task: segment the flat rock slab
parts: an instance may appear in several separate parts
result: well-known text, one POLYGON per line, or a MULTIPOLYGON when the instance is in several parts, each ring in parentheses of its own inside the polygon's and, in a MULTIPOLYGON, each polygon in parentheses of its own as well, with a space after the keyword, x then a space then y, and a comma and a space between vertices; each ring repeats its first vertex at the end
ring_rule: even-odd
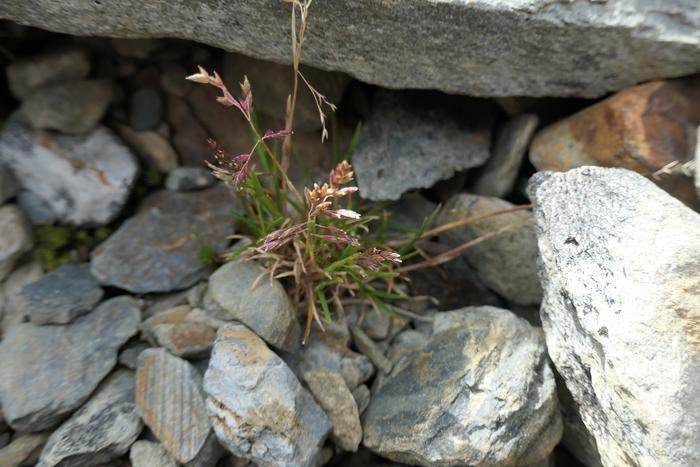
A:
MULTIPOLYGON (((593 97, 656 77, 685 75, 700 71, 700 16, 696 0, 635 0, 596 2, 555 2, 551 0, 484 0, 477 2, 459 0, 395 2, 389 6, 383 0, 360 0, 353 2, 314 2, 309 15, 310 39, 304 44, 304 62, 323 69, 344 71, 364 81, 386 87, 435 89, 468 95, 513 96, 580 96, 593 97)), ((290 5, 269 0, 233 0, 212 8, 186 0, 156 3, 153 8, 144 8, 140 0, 92 3, 75 0, 5 0, 0 7, 0 18, 63 33, 120 37, 174 37, 199 41, 217 47, 283 63, 290 63, 290 5)))
POLYGON ((42 452, 38 466, 43 467, 51 467, 61 465, 93 465, 110 462, 127 452, 140 433, 142 426, 134 401, 135 378, 131 370, 119 370, 107 378, 100 386, 93 397, 54 432, 50 436, 42 452))
POLYGON ((700 316, 700 216, 638 174, 623 169, 584 167, 563 173, 545 172, 536 174, 530 181, 529 192, 534 208, 542 268, 541 273, 544 297, 540 313, 550 356, 571 394, 583 422, 595 439, 603 465, 700 465, 700 379, 700 335, 698 331, 700 316))
POLYGON ((353 157, 353 161, 360 193, 363 198, 374 200, 398 200, 403 192, 416 188, 429 188, 438 181, 449 178, 457 171, 482 165, 488 158, 491 136, 492 108, 482 101, 463 101, 434 93, 399 93, 380 90, 375 96, 371 117, 364 123, 353 157))
POLYGON ((269 349, 262 340, 242 324, 230 324, 220 329, 204 379, 204 390, 208 394, 207 409, 219 442, 235 456, 248 459, 259 465, 277 465, 314 466, 327 435, 331 429, 331 424, 327 416, 281 358, 269 349))
POLYGON ((91 275, 88 264, 69 264, 60 267, 48 273, 39 279, 25 286, 22 290, 23 302, 26 303, 30 319, 35 324, 65 324, 70 322, 78 316, 92 310, 102 297, 104 292, 95 278, 91 275))
POLYGON ((19 115, 13 114, 7 121, 0 136, 0 159, 9 166, 24 189, 32 192, 45 202, 63 223, 90 226, 108 223, 117 216, 126 202, 137 174, 138 169, 135 159, 128 148, 106 127, 100 126, 86 135, 65 135, 42 131, 35 131, 21 121, 19 115))
POLYGON ((174 459, 183 464, 194 460, 203 448, 211 430, 201 386, 201 376, 190 363, 172 355, 162 348, 146 349, 139 357, 136 379, 136 402, 140 414, 144 422, 153 432, 174 459))
POLYGON ((232 233, 232 218, 230 214, 234 199, 223 186, 193 193, 175 193, 168 191, 158 192, 146 198, 135 216, 124 222, 114 234, 93 251, 91 263, 91 272, 102 284, 116 287, 136 293, 168 292, 192 286, 206 275, 209 267, 200 261, 198 253, 201 248, 212 248, 217 252, 222 252, 227 243, 226 237, 232 233))
POLYGON ((543 332, 506 310, 485 306, 436 314, 434 334, 426 347, 412 354, 406 363, 394 369, 373 396, 363 419, 364 445, 381 456, 403 463, 427 466, 477 465, 529 465, 546 459, 560 439, 562 427, 558 409, 553 373, 549 367, 543 332))
POLYGON ((66 325, 39 326, 29 323, 18 324, 9 329, 0 345, 0 396, 5 418, 12 428, 19 431, 38 431, 54 426, 72 411, 81 406, 101 381, 116 364, 118 348, 137 332, 140 316, 140 311, 135 300, 126 295, 105 301, 93 311, 66 325))

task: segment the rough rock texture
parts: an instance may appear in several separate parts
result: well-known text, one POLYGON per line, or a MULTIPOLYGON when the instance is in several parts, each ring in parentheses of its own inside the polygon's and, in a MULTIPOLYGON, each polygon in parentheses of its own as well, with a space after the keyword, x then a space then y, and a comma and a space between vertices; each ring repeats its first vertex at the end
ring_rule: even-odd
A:
POLYGON ((118 348, 136 333, 140 317, 140 312, 134 299, 126 295, 105 301, 92 312, 67 325, 41 326, 28 323, 19 324, 9 329, 0 345, 0 400, 7 423, 16 430, 27 431, 36 431, 51 427, 62 420, 65 416, 83 404, 99 383, 116 364, 118 348))
POLYGON ((21 211, 15 205, 7 205, 0 207, 0 281, 10 274, 16 262, 26 253, 30 251, 33 245, 33 239, 30 227, 21 211))
POLYGON ((17 61, 8 65, 6 71, 9 88, 14 97, 22 99, 28 96, 35 90, 45 86, 71 81, 84 79, 88 76, 91 66, 86 50, 72 49, 54 50, 48 53, 17 61))
MULTIPOLYGON (((549 0, 416 1, 387 4, 379 0, 359 0, 355 2, 325 2, 312 5, 304 62, 321 68, 344 71, 364 81, 393 88, 432 88, 472 95, 577 95, 593 97, 659 76, 680 76, 700 70, 700 17, 695 0, 611 0, 604 2, 556 2, 549 0)), ((95 3, 85 0, 5 0, 0 7, 0 17, 51 30, 74 34, 128 37, 176 37, 189 39, 267 59, 289 63, 289 5, 272 0, 237 0, 216 6, 182 0, 168 3, 168 8, 143 8, 139 0, 95 3)))
POLYGON ((29 284, 22 289, 23 302, 27 305, 30 321, 36 324, 45 324, 49 323, 60 324, 68 323, 78 316, 90 312, 103 296, 103 291, 96 280, 90 273, 88 264, 67 264, 48 273, 38 280, 29 284))
POLYGON ((16 437, 12 442, 0 450, 0 467, 35 466, 44 445, 49 437, 49 433, 27 433, 16 437))
POLYGON ((363 418, 364 445, 380 455, 399 462, 429 466, 468 465, 527 465, 546 459, 561 436, 561 422, 558 410, 554 378, 549 365, 542 332, 506 310, 485 306, 436 314, 435 332, 427 346, 414 354, 406 364, 395 369, 374 395, 363 418))
POLYGON ((583 422, 595 438, 604 465, 700 465, 700 428, 696 422, 700 417, 700 387, 697 376, 700 371, 700 277, 697 273, 700 262, 700 216, 641 176, 627 170, 584 167, 564 173, 541 172, 531 179, 529 189, 537 225, 544 298, 541 313, 549 354, 576 402, 583 422), (650 410, 654 407, 663 407, 664 411, 650 410))
POLYGON ((283 361, 265 345, 263 341, 244 326, 239 324, 232 324, 220 329, 207 372, 204 378, 204 390, 208 394, 207 407, 216 434, 222 445, 236 456, 249 459, 261 466, 281 465, 314 466, 316 459, 331 428, 330 422, 325 414, 283 361))
POLYGON ((536 114, 522 114, 507 121, 499 131, 493 150, 493 154, 483 167, 471 191, 476 194, 501 198, 511 193, 515 185, 517 176, 531 140, 539 121, 536 114))
MULTIPOLYGON (((523 305, 538 305, 542 295, 537 270, 538 249, 532 214, 526 211, 516 211, 491 217, 446 231, 442 236, 450 246, 457 246, 481 236, 494 233, 501 229, 508 229, 466 250, 464 255, 483 283, 509 301, 523 305)), ((515 207, 511 203, 497 198, 478 196, 464 193, 455 196, 445 205, 440 222, 448 222, 458 220, 465 217, 483 215, 515 207)))
POLYGON ((27 321, 27 307, 22 297, 21 292, 24 286, 40 278, 43 274, 43 270, 39 259, 31 259, 17 267, 0 286, 0 335, 4 334, 10 327, 22 322, 27 321))
POLYGON ((92 252, 91 272, 102 284, 114 286, 136 293, 167 292, 192 286, 207 274, 209 268, 198 259, 199 248, 210 247, 220 253, 226 245, 226 236, 232 232, 230 212, 233 199, 225 188, 218 187, 207 190, 188 194, 174 193, 167 191, 157 192, 144 200, 137 214, 123 223, 118 230, 92 252))
POLYGON ((432 93, 399 93, 380 90, 375 96, 372 115, 364 124, 353 157, 353 162, 361 197, 374 200, 398 200, 403 192, 413 188, 429 188, 437 181, 449 178, 457 171, 482 165, 489 158, 491 115, 482 101, 464 104, 456 99, 432 93))
POLYGON ((205 310, 197 309, 192 310, 189 306, 183 305, 154 315, 143 322, 141 327, 149 341, 158 346, 165 347, 174 355, 184 357, 202 357, 208 355, 216 338, 216 330, 226 323, 225 322, 212 317, 205 310))
POLYGON ((86 133, 94 129, 106 112, 114 93, 114 86, 111 82, 104 80, 85 80, 83 81, 73 81, 44 87, 34 92, 23 101, 20 110, 34 129, 58 130, 64 133, 75 134, 86 133))
POLYGON ((158 443, 144 440, 139 440, 132 445, 129 456, 132 467, 177 467, 176 463, 169 455, 162 445, 158 443))
MULTIPOLYGON (((683 80, 655 81, 623 90, 604 100, 541 130, 532 142, 530 160, 538 170, 566 171, 572 168, 590 165, 624 168, 648 175, 675 161, 685 162, 693 159, 695 148, 695 136, 700 119, 700 76, 683 80)), ((688 204, 698 202, 691 178, 681 175, 665 175, 657 181, 660 186, 688 204)))
POLYGON ((219 268, 209 279, 209 290, 214 301, 234 318, 245 324, 270 345, 280 349, 293 352, 299 347, 301 331, 291 300, 282 286, 277 280, 271 281, 268 277, 258 280, 261 275, 265 275, 266 271, 257 263, 248 261, 238 260, 227 263, 219 268))
POLYGON ((128 370, 119 370, 108 377, 100 386, 93 397, 54 432, 50 436, 42 452, 38 466, 47 467, 70 465, 93 465, 108 462, 126 453, 141 431, 142 425, 134 401, 135 380, 133 372, 128 370))
POLYGON ((0 137, 0 157, 13 171, 23 188, 33 192, 40 198, 47 202, 63 222, 78 225, 91 225, 107 223, 116 217, 127 200, 132 185, 137 175, 137 165, 130 151, 105 127, 99 127, 87 135, 73 136, 34 131, 20 121, 16 114, 9 118, 0 137))
POLYGON ((150 428, 166 449, 178 462, 187 463, 193 461, 201 451, 211 431, 201 387, 201 377, 194 366, 183 360, 170 354, 163 348, 145 350, 139 358, 136 380, 136 403, 140 414, 145 424, 150 428))

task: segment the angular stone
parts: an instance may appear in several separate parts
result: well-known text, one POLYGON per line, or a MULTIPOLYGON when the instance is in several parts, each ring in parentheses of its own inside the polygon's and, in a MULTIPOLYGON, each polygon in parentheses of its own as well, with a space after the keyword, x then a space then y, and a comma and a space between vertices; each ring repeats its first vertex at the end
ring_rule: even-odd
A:
POLYGON ((39 326, 29 323, 19 324, 9 329, 0 345, 0 398, 7 423, 16 430, 25 431, 38 431, 55 425, 77 408, 81 406, 101 381, 116 364, 118 348, 135 334, 140 320, 140 313, 135 300, 127 296, 120 296, 105 301, 89 314, 80 317, 70 324, 54 326, 39 326))
POLYGON ((179 462, 186 463, 195 459, 202 449, 211 429, 207 416, 204 398, 201 389, 201 377, 195 368, 187 362, 168 353, 164 348, 144 350, 139 358, 136 380, 136 404, 144 422, 152 431, 172 457, 179 462))
POLYGON ((26 253, 31 250, 33 243, 33 237, 29 225, 21 211, 15 205, 5 205, 0 208, 0 281, 10 274, 16 262, 26 253))
POLYGON ((158 443, 144 440, 139 440, 132 445, 129 456, 132 467, 177 467, 176 463, 169 455, 162 445, 158 443))
POLYGON ((216 338, 216 331, 223 323, 207 316, 203 310, 198 310, 200 314, 184 305, 155 315, 142 323, 142 328, 154 343, 167 349, 174 355, 182 357, 202 357, 208 355, 216 338))
POLYGON ((92 310, 101 299, 103 295, 103 291, 96 280, 90 273, 88 264, 69 264, 60 267, 48 273, 38 280, 29 284, 22 289, 23 301, 27 306, 30 321, 36 324, 65 324, 71 322, 77 317, 92 310))
MULTIPOLYGON (((308 33, 303 55, 305 63, 322 69, 343 71, 365 82, 393 88, 428 88, 469 95, 514 96, 572 95, 594 97, 660 76, 683 76, 700 70, 700 18, 695 0, 629 0, 622 2, 553 2, 549 0, 486 0, 475 3, 461 0, 398 2, 389 10, 381 0, 360 0, 356 3, 334 2, 314 3, 310 11, 308 33)), ((271 5, 262 1, 238 0, 194 13, 189 2, 180 0, 164 11, 159 3, 152 8, 145 8, 136 0, 91 4, 89 8, 78 0, 40 0, 30 3, 23 0, 5 0, 0 9, 0 17, 49 30, 78 35, 151 38, 170 36, 204 42, 213 46, 282 63, 291 62, 289 30, 290 6, 285 4, 271 5), (236 20, 225 24, 224 17, 236 20)))
POLYGON ((21 103, 20 111, 34 129, 41 130, 56 130, 70 134, 80 134, 92 131, 103 117, 112 100, 114 93, 114 84, 105 80, 86 80, 84 81, 73 81, 44 87, 34 92, 21 103))
MULTIPOLYGON (((693 142, 700 120, 700 78, 693 79, 650 82, 621 91, 606 99, 541 130, 532 142, 530 160, 538 170, 566 171, 572 168, 590 165, 625 168, 646 175, 652 174, 673 161, 685 162, 693 158, 695 148, 693 142)), ((691 178, 681 175, 660 176, 659 185, 688 204, 697 202, 691 178)))
POLYGON ((165 183, 166 188, 172 191, 186 192, 190 191, 194 191, 206 188, 211 187, 216 181, 208 169, 201 167, 178 167, 170 172, 167 177, 165 183))
POLYGON ((700 369, 700 341, 697 325, 700 315, 700 277, 697 272, 700 261, 700 216, 638 174, 622 169, 584 167, 563 173, 546 172, 537 174, 530 180, 529 193, 534 206, 542 268, 541 273, 544 295, 541 313, 549 354, 572 395, 584 424, 595 439, 603 465, 700 465, 700 427, 694 422, 700 418, 698 373, 700 369), (650 410, 650 407, 663 407, 664 411, 650 410))
POLYGON ((91 69, 90 61, 85 50, 77 49, 65 49, 20 60, 7 66, 7 79, 11 93, 18 99, 23 99, 27 97, 34 91, 45 86, 83 79, 87 77, 91 69))
POLYGON ((19 190, 19 186, 15 177, 7 168, 0 164, 0 205, 4 204, 8 200, 12 198, 16 195, 19 190))
POLYGON ((207 407, 216 435, 224 447, 236 456, 246 458, 260 465, 286 465, 313 466, 327 436, 331 429, 331 424, 324 412, 283 361, 266 346, 264 342, 246 327, 239 324, 230 324, 220 329, 204 381, 204 390, 208 394, 207 407))
POLYGON ((28 433, 16 437, 10 444, 0 449, 0 467, 9 467, 34 466, 38 460, 42 449, 49 436, 49 433, 28 433))
POLYGON ((31 191, 47 203, 62 222, 77 225, 95 225, 110 222, 118 215, 126 201, 137 174, 137 165, 130 151, 106 128, 100 126, 87 135, 75 136, 63 135, 46 132, 35 132, 19 121, 17 115, 13 115, 8 120, 0 137, 0 157, 13 171, 24 189, 31 191))
POLYGON ((502 198, 510 194, 515 187, 516 179, 531 140, 539 121, 536 114, 524 114, 513 118, 506 122, 499 131, 492 155, 480 171, 479 175, 471 190, 475 194, 502 198))
MULTIPOLYGON (((452 247, 456 247, 481 236, 491 234, 503 229, 504 231, 466 250, 463 254, 484 284, 511 302, 523 305, 539 304, 542 294, 537 271, 538 252, 534 226, 531 213, 524 210, 501 214, 446 231, 441 237, 452 247)), ((439 222, 445 223, 472 216, 478 216, 516 207, 512 203, 496 198, 478 196, 464 193, 453 197, 445 206, 439 222)))
POLYGON ((134 401, 135 380, 133 372, 128 370, 118 370, 106 379, 87 403, 51 434, 41 454, 38 466, 51 467, 61 465, 92 465, 110 462, 127 452, 140 433, 142 426, 134 401))
POLYGON ((125 141, 139 156, 147 165, 154 168, 162 173, 167 173, 178 167, 178 155, 168 139, 156 131, 146 131, 138 132, 126 125, 117 125, 116 128, 120 135, 125 141))
POLYGON ((457 171, 482 165, 489 158, 490 128, 493 114, 483 102, 466 105, 452 98, 430 93, 401 93, 382 91, 376 94, 372 115, 364 124, 353 157, 353 162, 361 197, 373 200, 396 200, 407 190, 415 188, 429 188, 437 181, 449 178, 457 171))
POLYGON ((292 352, 299 347, 301 331, 291 300, 279 281, 264 277, 268 273, 259 264, 250 261, 236 260, 224 264, 209 277, 209 290, 214 301, 234 318, 245 324, 266 342, 277 348, 292 352))
POLYGON ((542 332, 505 310, 486 306, 441 313, 435 316, 458 315, 443 326, 436 325, 435 333, 426 347, 413 355, 409 363, 391 374, 373 397, 363 419, 364 444, 375 452, 398 462, 421 465, 529 465, 546 459, 561 437, 561 422, 558 410, 554 378, 549 365, 542 332))
POLYGON ((27 321, 27 307, 23 300, 21 293, 24 286, 42 277, 43 271, 40 261, 37 259, 31 259, 17 267, 0 286, 0 335, 2 335, 11 327, 22 322, 27 321))
POLYGON ((91 272, 102 284, 118 287, 134 293, 167 292, 192 286, 207 274, 209 268, 199 261, 198 252, 201 247, 211 247, 217 252, 222 252, 227 243, 226 237, 232 232, 231 219, 229 214, 233 199, 225 188, 219 187, 194 193, 186 194, 163 191, 155 193, 144 200, 137 214, 123 223, 116 232, 92 252, 91 272))
POLYGON ((328 416, 332 424, 331 440, 340 448, 346 451, 356 452, 362 439, 362 428, 359 417, 359 411, 353 395, 348 388, 342 376, 336 372, 325 370, 314 370, 304 374, 303 378, 312 394, 321 407, 328 416))

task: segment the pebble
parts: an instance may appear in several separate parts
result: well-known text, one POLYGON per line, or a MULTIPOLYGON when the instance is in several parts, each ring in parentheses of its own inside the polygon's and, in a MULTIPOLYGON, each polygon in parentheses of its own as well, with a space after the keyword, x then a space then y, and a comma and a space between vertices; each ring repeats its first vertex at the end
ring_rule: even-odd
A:
POLYGON ((12 271, 18 260, 33 247, 33 239, 29 224, 20 210, 15 205, 6 205, 0 207, 0 281, 6 278, 12 271))

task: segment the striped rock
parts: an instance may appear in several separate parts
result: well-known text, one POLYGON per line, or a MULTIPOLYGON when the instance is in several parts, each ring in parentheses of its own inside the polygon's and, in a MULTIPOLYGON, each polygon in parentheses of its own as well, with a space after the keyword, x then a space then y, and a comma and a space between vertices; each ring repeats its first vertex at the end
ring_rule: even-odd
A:
POLYGON ((139 357, 136 379, 136 403, 140 414, 144 422, 153 432, 173 458, 182 463, 188 463, 195 459, 204 446, 211 431, 201 387, 201 377, 195 368, 186 361, 172 355, 162 348, 144 350, 139 357))

